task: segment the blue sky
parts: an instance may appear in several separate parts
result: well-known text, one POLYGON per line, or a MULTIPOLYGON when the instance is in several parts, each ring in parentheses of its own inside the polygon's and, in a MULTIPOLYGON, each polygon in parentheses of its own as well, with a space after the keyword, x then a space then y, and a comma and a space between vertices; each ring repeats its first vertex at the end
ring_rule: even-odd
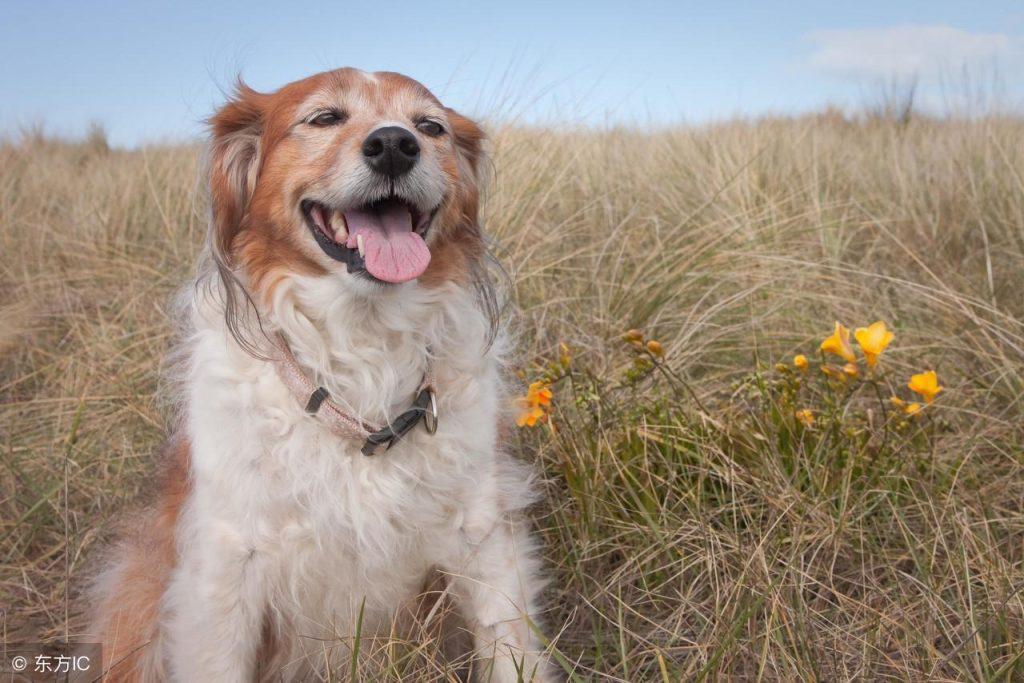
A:
POLYGON ((212 111, 238 72, 256 89, 270 89, 313 72, 344 65, 405 72, 423 82, 448 104, 474 115, 585 124, 699 122, 728 116, 803 111, 834 103, 852 106, 874 97, 881 82, 918 75, 924 105, 937 108, 957 98, 965 69, 973 80, 989 83, 997 73, 1003 100, 1012 105, 1024 100, 1024 3, 999 0, 909 2, 865 0, 857 2, 531 2, 291 2, 200 2, 0 0, 0 135, 41 121, 50 132, 77 135, 92 121, 104 123, 114 143, 127 145, 201 135, 201 120, 212 111))

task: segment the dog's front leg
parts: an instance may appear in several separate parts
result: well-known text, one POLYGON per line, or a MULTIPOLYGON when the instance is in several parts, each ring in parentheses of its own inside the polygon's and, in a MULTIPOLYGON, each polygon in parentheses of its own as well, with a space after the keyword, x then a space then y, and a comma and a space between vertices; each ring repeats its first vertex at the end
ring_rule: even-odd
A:
POLYGON ((536 600, 543 583, 539 577, 539 565, 534 544, 522 522, 498 518, 489 530, 466 528, 467 540, 460 565, 451 568, 452 589, 464 615, 470 623, 478 656, 484 664, 478 679, 498 683, 511 683, 519 680, 541 682, 553 680, 548 663, 542 654, 543 647, 536 634, 538 629, 536 600))
POLYGON ((195 531, 194 541, 185 547, 170 592, 169 666, 174 681, 247 682, 254 680, 256 655, 260 642, 266 603, 266 579, 264 559, 227 524, 212 523, 195 531))

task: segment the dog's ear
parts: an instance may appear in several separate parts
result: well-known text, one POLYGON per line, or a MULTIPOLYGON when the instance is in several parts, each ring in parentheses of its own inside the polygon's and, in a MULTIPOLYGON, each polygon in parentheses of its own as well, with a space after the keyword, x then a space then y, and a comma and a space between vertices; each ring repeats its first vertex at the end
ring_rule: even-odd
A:
POLYGON ((261 139, 268 96, 254 90, 239 79, 233 97, 208 120, 211 136, 209 167, 214 247, 222 257, 229 260, 233 241, 240 229, 258 177, 261 153, 261 139))
POLYGON ((461 160, 465 165, 472 179, 479 183, 484 158, 483 145, 486 136, 483 131, 475 122, 448 108, 446 112, 448 120, 452 128, 452 135, 461 160))

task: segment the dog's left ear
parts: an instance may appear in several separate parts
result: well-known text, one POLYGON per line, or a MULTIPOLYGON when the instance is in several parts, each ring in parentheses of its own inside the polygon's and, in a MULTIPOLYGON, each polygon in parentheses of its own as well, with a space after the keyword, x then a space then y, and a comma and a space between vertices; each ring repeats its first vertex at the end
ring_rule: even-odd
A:
POLYGON ((261 155, 261 138, 268 95, 257 92, 239 79, 234 96, 208 120, 211 133, 209 168, 214 235, 214 247, 225 259, 230 260, 232 243, 241 228, 248 204, 256 185, 261 155))
POLYGON ((479 185, 481 181, 481 173, 484 159, 483 144, 486 137, 483 131, 475 122, 448 108, 445 113, 452 128, 451 132, 461 161, 465 166, 471 178, 479 185))

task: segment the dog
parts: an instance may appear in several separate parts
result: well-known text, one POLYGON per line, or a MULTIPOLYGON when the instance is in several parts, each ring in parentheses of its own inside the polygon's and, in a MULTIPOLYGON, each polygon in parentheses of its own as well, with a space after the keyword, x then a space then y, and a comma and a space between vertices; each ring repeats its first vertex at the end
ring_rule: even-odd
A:
POLYGON ((333 662, 347 662, 357 624, 363 635, 387 628, 433 572, 439 572, 473 639, 473 671, 488 681, 552 680, 537 624, 542 568, 522 511, 535 498, 529 470, 501 450, 508 403, 502 359, 510 343, 500 328, 478 208, 485 174, 484 133, 476 123, 446 107, 420 83, 399 74, 345 68, 314 75, 265 94, 241 83, 210 120, 208 174, 212 219, 196 281, 181 298, 184 327, 177 353, 181 411, 149 504, 112 550, 91 591, 94 615, 89 633, 102 644, 108 680, 240 681, 308 679, 333 662))

